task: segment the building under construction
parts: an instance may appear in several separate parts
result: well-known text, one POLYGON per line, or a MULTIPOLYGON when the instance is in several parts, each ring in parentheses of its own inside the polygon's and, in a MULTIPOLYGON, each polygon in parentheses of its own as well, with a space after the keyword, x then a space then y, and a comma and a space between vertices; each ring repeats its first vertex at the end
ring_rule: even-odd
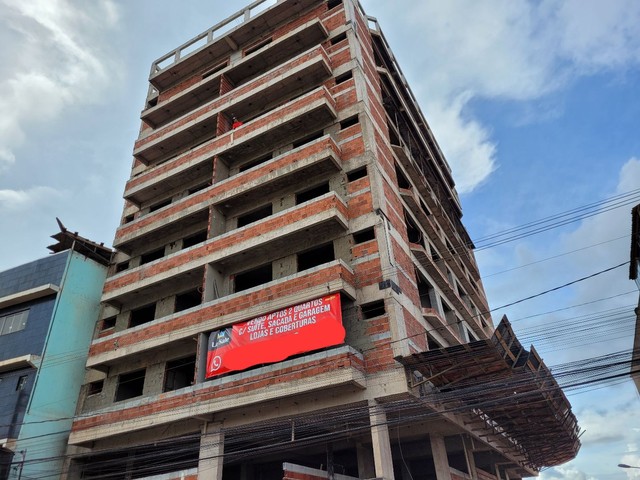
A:
POLYGON ((355 0, 259 0, 154 62, 131 174, 124 191, 125 206, 114 244, 117 252, 102 293, 103 307, 87 362, 87 376, 69 441, 68 479, 188 478, 261 480, 300 479, 517 479, 572 459, 579 449, 578 428, 567 400, 535 351, 522 348, 505 318, 495 331, 448 165, 375 19, 367 16, 355 0))

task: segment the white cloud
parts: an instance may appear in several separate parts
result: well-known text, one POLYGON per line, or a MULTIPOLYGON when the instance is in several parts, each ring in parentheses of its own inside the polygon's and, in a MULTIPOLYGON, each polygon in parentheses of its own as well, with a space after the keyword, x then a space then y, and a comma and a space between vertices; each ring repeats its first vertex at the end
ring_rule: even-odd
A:
POLYGON ((43 205, 60 198, 64 196, 66 192, 61 192, 49 187, 44 187, 35 187, 25 190, 18 190, 4 189, 0 190, 0 211, 4 215, 18 211, 23 211, 34 206, 39 204, 43 205))
MULTIPOLYGON (((579 76, 604 70, 636 68, 640 62, 640 3, 634 0, 623 0, 605 3, 594 0, 543 1, 523 0, 452 0, 444 2, 404 1, 402 10, 395 3, 382 0, 365 0, 365 7, 370 14, 397 19, 397 25, 381 24, 425 111, 451 166, 460 192, 467 192, 484 182, 495 168, 500 153, 489 131, 477 120, 469 117, 471 101, 480 98, 523 102, 538 99, 565 86, 579 76)), ((547 108, 542 117, 559 115, 557 110, 547 108)))
POLYGON ((597 480, 597 478, 589 475, 570 464, 555 467, 547 471, 541 472, 539 479, 542 480, 597 480))
MULTIPOLYGON (((573 268, 582 273, 590 273, 613 266, 628 260, 629 254, 627 237, 630 233, 631 212, 632 204, 613 209, 605 213, 584 219, 574 231, 562 237, 562 241, 567 248, 585 243, 586 238, 591 245, 619 237, 625 237, 621 242, 624 248, 611 248, 607 246, 600 248, 578 253, 572 257, 573 268)), ((576 302, 587 301, 594 298, 600 298, 625 292, 633 289, 633 283, 628 280, 627 267, 624 266, 576 286, 576 302)), ((618 183, 614 195, 622 194, 640 188, 640 159, 631 158, 620 168, 618 183)), ((626 304, 630 298, 625 298, 620 300, 626 304)))
POLYGON ((461 193, 465 193, 480 185, 496 169, 496 146, 490 139, 490 132, 477 121, 472 119, 465 119, 462 112, 467 101, 467 95, 459 95, 451 104, 447 105, 436 101, 428 102, 428 111, 435 136, 440 144, 448 146, 447 152, 449 157, 457 159, 456 166, 456 180, 457 190, 461 193))
POLYGON ((631 403, 623 404, 615 406, 611 405, 608 410, 590 408, 578 411, 581 428, 585 431, 581 439, 584 446, 596 446, 613 442, 620 442, 621 445, 626 444, 628 449, 629 443, 633 441, 635 435, 631 427, 640 425, 640 411, 636 408, 636 399, 631 399, 631 403))
POLYGON ((0 148, 0 173, 11 165, 15 163, 15 155, 9 150, 5 148, 0 148))
MULTIPOLYGON (((636 453, 627 453, 622 456, 619 463, 635 467, 640 466, 640 456, 636 453)), ((627 469, 623 469, 628 479, 640 479, 640 469, 634 468, 627 469)))
POLYGON ((613 2, 603 2, 599 0, 569 0, 558 2, 548 0, 546 5, 556 9, 554 13, 556 21, 562 28, 558 30, 559 38, 559 54, 570 60, 576 67, 591 71, 603 68, 625 67, 640 63, 640 32, 638 28, 640 17, 640 3, 634 0, 617 0, 613 2))
POLYGON ((3 53, 0 65, 0 88, 3 93, 0 97, 0 111, 11 113, 0 116, 0 172, 16 162, 16 149, 30 137, 35 135, 38 126, 56 119, 67 107, 100 101, 103 89, 119 74, 111 55, 104 47, 109 45, 107 34, 117 25, 117 12, 110 0, 97 2, 83 3, 81 8, 69 0, 34 0, 27 2, 15 0, 0 0, 0 9, 2 24, 0 39, 12 45, 3 53))

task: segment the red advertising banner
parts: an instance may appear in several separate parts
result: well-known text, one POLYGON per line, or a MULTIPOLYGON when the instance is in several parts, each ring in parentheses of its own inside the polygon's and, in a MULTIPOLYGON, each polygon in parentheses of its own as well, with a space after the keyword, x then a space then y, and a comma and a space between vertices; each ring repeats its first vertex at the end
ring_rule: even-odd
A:
POLYGON ((255 318, 246 322, 239 323, 227 328, 211 332, 208 346, 206 378, 234 371, 240 371, 256 365, 281 361, 290 356, 343 343, 345 338, 345 330, 342 324, 340 294, 332 294, 255 318))

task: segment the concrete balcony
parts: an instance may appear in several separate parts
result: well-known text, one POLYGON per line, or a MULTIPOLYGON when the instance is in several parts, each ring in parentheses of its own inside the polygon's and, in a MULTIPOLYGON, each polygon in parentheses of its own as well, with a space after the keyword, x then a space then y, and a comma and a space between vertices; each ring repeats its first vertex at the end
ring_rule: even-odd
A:
POLYGON ((238 87, 257 76, 274 68, 326 39, 328 34, 320 20, 315 19, 295 29, 286 35, 274 41, 263 48, 242 58, 236 62, 211 75, 204 76, 199 82, 161 101, 154 106, 143 111, 140 118, 151 125, 162 125, 218 96, 221 80, 223 76, 238 87))
POLYGON ((467 304, 462 299, 441 268, 433 261, 431 257, 426 251, 422 245, 410 243, 410 248, 413 254, 418 261, 427 271, 445 295, 447 300, 449 300, 467 322, 467 323, 475 325, 482 330, 479 320, 470 310, 467 304))
POLYGON ((451 345, 455 345, 464 343, 458 329, 448 323, 435 309, 429 308, 422 308, 422 315, 425 320, 439 334, 451 345))
POLYGON ((414 191, 410 189, 399 189, 401 197, 409 208, 414 214, 420 224, 427 234, 428 238, 435 243, 437 248, 445 257, 446 264, 451 267, 458 279, 463 285, 465 290, 471 297, 478 308, 485 312, 489 310, 489 308, 483 293, 479 291, 478 287, 470 281, 459 260, 467 256, 467 250, 458 252, 450 253, 448 247, 442 239, 434 222, 424 211, 421 207, 421 200, 419 195, 414 191))
POLYGON ((224 413, 238 408, 240 397, 243 408, 251 408, 275 400, 293 399, 315 392, 325 391, 327 395, 336 394, 345 395, 364 391, 366 385, 363 355, 349 346, 344 345, 319 352, 208 381, 178 390, 138 399, 79 416, 74 422, 68 444, 81 445, 94 441, 150 428, 167 427, 181 423, 192 422, 196 430, 202 416, 224 413))
POLYGON ((330 192, 306 203, 293 207, 254 223, 213 238, 203 243, 111 277, 106 281, 102 298, 103 302, 118 304, 123 301, 130 300, 142 293, 151 294, 156 290, 160 291, 166 284, 175 282, 183 276, 193 274, 207 264, 217 264, 231 269, 239 263, 248 262, 258 259, 262 260, 275 259, 274 255, 289 251, 295 243, 312 244, 315 238, 330 238, 344 232, 348 224, 346 203, 334 192, 330 192))
POLYGON ((138 139, 134 148, 134 156, 146 163, 152 163, 187 147, 200 139, 207 141, 218 129, 217 116, 224 113, 229 119, 233 114, 242 119, 270 110, 285 102, 302 89, 313 88, 331 75, 330 61, 323 47, 317 47, 266 73, 246 84, 237 88, 164 126, 150 132, 145 136, 138 139))
POLYGON ((166 348, 167 344, 175 345, 179 342, 189 342, 200 333, 215 330, 324 295, 339 292, 351 298, 355 298, 354 273, 342 260, 336 260, 311 269, 284 277, 244 291, 225 296, 190 309, 151 321, 140 326, 95 339, 90 346, 87 366, 93 368, 102 368, 107 367, 123 359, 158 349, 166 348))
POLYGON ((318 178, 339 171, 340 167, 340 149, 333 139, 328 135, 310 143, 285 153, 265 163, 222 181, 214 185, 118 228, 113 246, 129 254, 143 246, 152 238, 164 237, 183 230, 185 226, 208 216, 209 206, 218 205, 222 208, 232 208, 239 203, 250 204, 269 197, 273 193, 291 185, 295 178, 318 178))
POLYGON ((317 130, 334 121, 337 117, 334 100, 326 87, 320 87, 244 124, 241 128, 226 133, 173 158, 167 162, 148 169, 127 182, 124 198, 138 204, 156 197, 158 192, 199 176, 204 168, 211 169, 211 163, 216 155, 224 155, 227 162, 239 157, 249 158, 252 153, 270 151, 295 133, 300 134, 317 130))
POLYGON ((215 25, 206 31, 155 61, 152 65, 149 81, 152 85, 161 90, 178 83, 201 69, 203 64, 215 64, 236 51, 243 45, 271 30, 280 23, 291 18, 315 4, 316 0, 279 0, 273 5, 273 0, 258 0, 230 17, 215 25))
POLYGON ((405 145, 392 145, 393 151, 396 157, 409 174, 417 187, 419 195, 423 198, 427 206, 437 218, 439 223, 442 227, 448 237, 456 239, 462 245, 464 245, 464 253, 460 255, 466 263, 467 267, 474 275, 479 277, 478 269, 472 256, 466 253, 466 248, 474 248, 470 241, 463 242, 453 224, 453 221, 445 210, 437 194, 427 180, 429 173, 425 171, 425 167, 420 164, 414 159, 409 150, 405 145))

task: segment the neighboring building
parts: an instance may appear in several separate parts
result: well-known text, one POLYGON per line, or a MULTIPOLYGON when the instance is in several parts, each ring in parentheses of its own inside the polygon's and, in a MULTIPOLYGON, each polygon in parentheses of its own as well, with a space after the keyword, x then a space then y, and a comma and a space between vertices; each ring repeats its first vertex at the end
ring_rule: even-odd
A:
POLYGON ((62 226, 62 231, 54 236, 58 243, 49 247, 55 254, 0 273, 0 479, 54 478, 61 473, 70 428, 84 376, 87 353, 99 311, 100 296, 112 251, 65 230, 62 226))
POLYGON ((245 479, 380 477, 385 479, 520 478, 574 457, 579 447, 578 428, 567 401, 535 351, 524 351, 505 320, 495 332, 449 168, 377 24, 354 0, 259 0, 154 63, 131 175, 125 187, 125 208, 114 242, 117 252, 102 293, 103 311, 87 360, 88 372, 69 441, 69 478, 98 479, 157 478, 245 479))
MULTIPOLYGON (((640 291, 640 280, 638 273, 640 266, 640 204, 632 209, 632 228, 631 239, 630 262, 629 278, 635 281, 640 291)), ((635 310, 636 318, 635 331, 632 358, 631 375, 640 394, 640 298, 639 296, 638 306, 635 310)))

